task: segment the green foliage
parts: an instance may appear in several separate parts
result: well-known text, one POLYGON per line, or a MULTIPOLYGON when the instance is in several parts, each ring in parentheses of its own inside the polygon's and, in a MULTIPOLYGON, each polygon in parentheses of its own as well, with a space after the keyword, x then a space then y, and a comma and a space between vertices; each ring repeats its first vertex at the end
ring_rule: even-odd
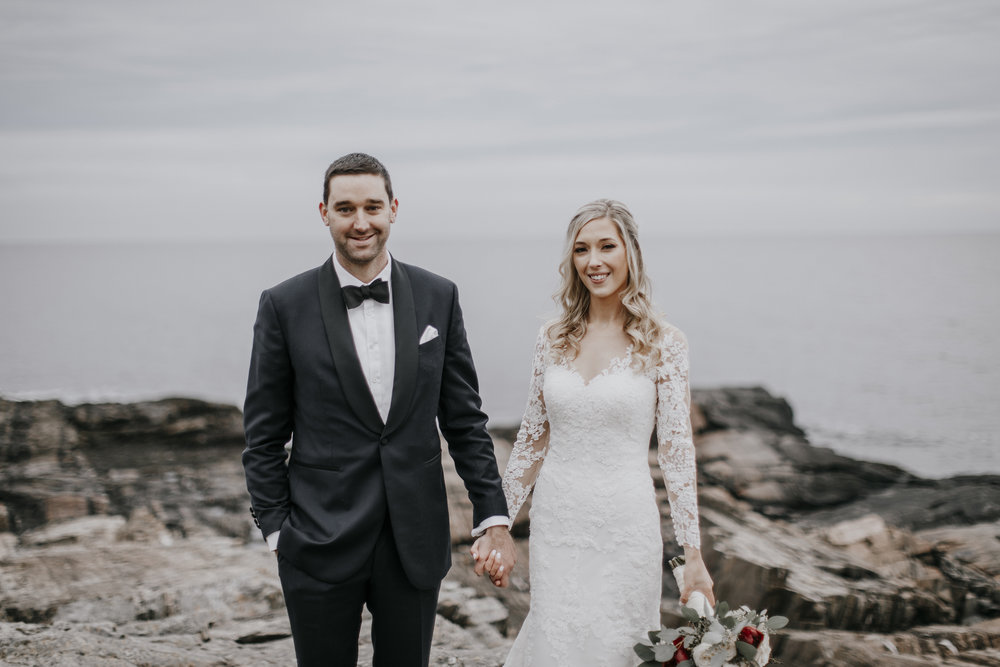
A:
POLYGON ((685 619, 691 622, 696 622, 702 618, 698 613, 698 612, 691 608, 685 606, 681 608, 681 612, 685 619))
POLYGON ((768 619, 766 623, 766 628, 770 631, 778 630, 787 626, 789 622, 788 618, 781 616, 776 616, 768 619))
POLYGON ((637 643, 633 648, 634 651, 638 656, 641 659, 648 662, 655 660, 655 654, 651 646, 641 643, 637 643))
POLYGON ((736 649, 738 654, 743 657, 752 660, 756 657, 757 652, 757 648, 746 642, 738 640, 736 643, 736 649))
MULTIPOLYGON (((734 610, 725 601, 719 601, 713 616, 701 617, 694 609, 684 606, 680 611, 689 624, 678 628, 661 627, 659 631, 646 632, 652 645, 640 643, 633 647, 636 654, 644 661, 639 667, 660 667, 674 658, 677 649, 673 642, 679 638, 683 638, 682 646, 689 652, 703 643, 711 645, 727 641, 732 648, 734 639, 737 656, 732 663, 746 667, 755 666, 758 649, 751 644, 738 639, 739 631, 748 626, 755 628, 765 634, 785 627, 790 622, 783 616, 768 618, 766 610, 760 612, 742 607, 734 610)), ((720 667, 726 663, 726 650, 715 651, 710 663, 711 667, 720 667)), ((696 667, 692 658, 679 663, 677 667, 696 667)))
POLYGON ((665 662, 669 661, 673 658, 677 648, 672 644, 659 644, 653 647, 655 657, 656 661, 665 662))

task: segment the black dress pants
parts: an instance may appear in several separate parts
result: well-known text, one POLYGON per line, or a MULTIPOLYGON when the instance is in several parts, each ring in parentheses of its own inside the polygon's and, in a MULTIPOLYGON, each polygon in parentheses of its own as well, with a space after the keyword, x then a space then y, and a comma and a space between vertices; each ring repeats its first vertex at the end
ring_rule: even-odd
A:
POLYGON ((363 605, 367 604, 372 616, 373 667, 427 667, 434 627, 439 587, 429 590, 414 589, 403 571, 398 550, 387 518, 372 554, 360 572, 348 580, 334 584, 317 580, 281 556, 279 543, 278 568, 299 667, 356 667, 363 605))

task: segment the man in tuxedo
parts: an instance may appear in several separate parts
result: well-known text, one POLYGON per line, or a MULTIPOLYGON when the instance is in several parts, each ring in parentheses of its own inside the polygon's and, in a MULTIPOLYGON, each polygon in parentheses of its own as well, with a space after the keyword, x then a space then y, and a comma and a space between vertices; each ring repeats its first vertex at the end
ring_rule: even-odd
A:
POLYGON ((504 499, 455 286, 450 281, 391 257, 385 247, 399 207, 386 168, 372 156, 356 153, 337 159, 326 171, 320 214, 334 241, 334 255, 321 265, 263 292, 256 320, 244 415, 247 446, 243 458, 253 517, 278 559, 278 569, 299 665, 356 666, 363 604, 371 610, 375 667, 427 666, 440 584, 451 564, 450 532, 438 427, 473 503, 478 575, 488 556, 505 567, 493 583, 504 586, 516 559, 504 499))

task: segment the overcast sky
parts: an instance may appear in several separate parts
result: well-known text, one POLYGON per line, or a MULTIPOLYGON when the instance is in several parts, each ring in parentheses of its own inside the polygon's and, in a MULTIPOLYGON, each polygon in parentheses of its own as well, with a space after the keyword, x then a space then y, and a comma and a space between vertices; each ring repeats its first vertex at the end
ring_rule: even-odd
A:
POLYGON ((1000 231, 1000 4, 993 0, 839 0, 832 2, 523 1, 258 2, 243 0, 174 0, 170 2, 3 0, 0 11, 0 241, 82 239, 313 239, 324 233, 317 211, 325 166, 342 153, 360 150, 380 156, 392 172, 406 233, 482 236, 543 235, 562 229, 577 206, 599 196, 619 197, 632 207, 646 233, 679 234, 842 232, 1000 231))

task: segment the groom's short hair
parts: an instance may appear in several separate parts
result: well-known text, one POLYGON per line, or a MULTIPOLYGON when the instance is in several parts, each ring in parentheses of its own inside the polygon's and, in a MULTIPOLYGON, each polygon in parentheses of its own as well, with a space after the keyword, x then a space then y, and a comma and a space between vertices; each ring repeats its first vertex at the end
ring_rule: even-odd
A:
POLYGON ((370 174, 381 176, 390 202, 394 199, 390 177, 387 169, 379 160, 372 156, 364 153, 350 153, 335 160, 326 171, 323 190, 323 202, 327 205, 330 191, 330 180, 337 175, 356 174, 370 174))

